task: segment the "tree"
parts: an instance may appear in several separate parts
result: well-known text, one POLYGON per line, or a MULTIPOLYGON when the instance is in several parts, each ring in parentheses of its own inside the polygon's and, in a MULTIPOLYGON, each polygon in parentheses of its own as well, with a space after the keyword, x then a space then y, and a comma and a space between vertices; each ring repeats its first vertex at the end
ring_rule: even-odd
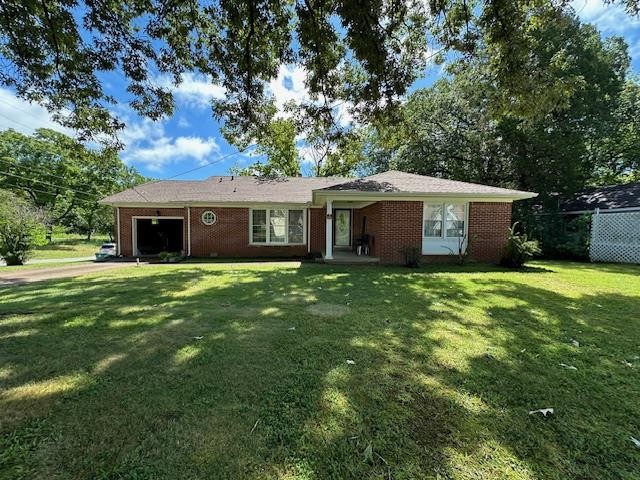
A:
POLYGON ((293 120, 289 119, 277 119, 269 123, 265 132, 261 134, 260 138, 256 147, 256 154, 266 156, 266 163, 258 162, 244 168, 232 168, 232 173, 239 175, 280 176, 300 176, 300 163, 296 146, 296 126, 293 120))
POLYGON ((85 235, 88 241, 94 233, 112 234, 114 226, 113 208, 100 204, 99 200, 111 194, 119 192, 143 183, 148 180, 132 167, 126 167, 115 151, 111 149, 91 152, 81 166, 80 176, 84 184, 84 197, 80 199, 70 215, 61 222, 70 227, 74 231, 85 235))
POLYGON ((28 258, 30 254, 35 247, 44 243, 44 213, 13 193, 0 189, 0 255, 5 261, 7 265, 22 265, 28 258))
POLYGON ((91 203, 86 205, 81 205, 75 210, 73 218, 68 223, 72 230, 86 236, 86 240, 90 241, 93 235, 98 233, 108 235, 111 240, 113 237, 113 225, 114 227, 113 209, 109 206, 91 203))
MULTIPOLYGON (((225 88, 226 98, 214 104, 215 115, 224 118, 226 130, 237 137, 258 136, 254 133, 267 125, 276 112, 266 84, 277 75, 280 65, 296 63, 307 71, 307 85, 314 103, 308 114, 330 115, 337 100, 353 103, 353 114, 369 118, 394 107, 415 79, 423 74, 427 61, 443 51, 455 51, 473 59, 481 43, 490 57, 489 65, 504 96, 503 108, 521 111, 543 111, 580 85, 540 81, 529 53, 536 45, 535 29, 553 22, 570 8, 568 0, 466 0, 430 1, 366 0, 355 2, 331 0, 251 0, 203 2, 129 1, 96 2, 92 1, 55 2, 36 0, 0 1, 0 54, 3 58, 0 82, 15 89, 20 97, 43 104, 66 125, 91 138, 100 133, 114 134, 122 125, 109 108, 118 101, 105 91, 103 72, 121 71, 131 97, 130 106, 143 115, 156 119, 173 112, 172 86, 180 83, 185 72, 198 72, 225 88), (435 54, 428 42, 441 47, 435 54)), ((637 16, 640 6, 637 0, 607 0, 625 5, 629 13, 637 16)))
POLYGON ((321 149, 313 160, 313 174, 317 176, 351 176, 357 168, 366 161, 363 151, 363 144, 362 133, 356 130, 340 136, 333 142, 318 138, 318 143, 321 149))
POLYGON ((433 87, 417 91, 410 96, 403 110, 403 116, 399 123, 391 122, 379 125, 378 136, 373 137, 378 153, 371 156, 379 161, 378 170, 393 168, 433 176, 506 186, 513 182, 509 164, 499 130, 499 122, 491 117, 489 103, 494 87, 482 80, 482 73, 477 69, 460 71, 453 79, 443 79, 435 83, 433 87))
POLYGON ((616 100, 616 106, 613 110, 612 121, 608 123, 608 130, 605 135, 589 144, 588 147, 590 154, 594 156, 595 172, 590 182, 596 185, 602 185, 640 181, 640 84, 637 78, 630 78, 625 83, 620 95, 616 100))
POLYGON ((63 222, 80 202, 91 198, 91 194, 87 194, 82 190, 85 186, 80 177, 82 160, 87 158, 86 151, 81 144, 61 133, 45 129, 40 129, 31 137, 12 130, 0 132, 0 187, 27 196, 34 206, 47 212, 49 222, 49 239, 52 226, 63 222))
POLYGON ((76 140, 56 131, 45 129, 39 129, 31 137, 12 130, 0 132, 0 187, 28 198, 35 207, 47 213, 49 241, 53 225, 65 225, 78 228, 90 237, 96 218, 95 213, 102 208, 98 201, 105 196, 130 187, 144 180, 134 169, 126 167, 113 149, 90 150, 76 140))
MULTIPOLYGON (((541 84, 572 85, 553 109, 544 115, 507 112, 502 108, 503 92, 492 73, 490 54, 478 55, 474 61, 466 60, 455 63, 450 70, 451 75, 439 81, 430 88, 418 91, 411 95, 402 110, 401 122, 381 122, 369 149, 378 153, 373 157, 383 164, 376 168, 388 166, 418 173, 541 192, 542 199, 552 201, 554 193, 571 193, 589 183, 600 166, 605 163, 605 155, 597 152, 595 146, 614 131, 628 132, 631 119, 638 119, 638 110, 634 113, 632 95, 624 93, 625 77, 629 62, 626 45, 619 37, 604 41, 593 26, 581 24, 574 14, 566 14, 551 23, 539 25, 527 35, 536 39, 529 55, 541 84), (621 126, 618 118, 626 118, 626 126, 621 126)), ((634 135, 626 135, 632 145, 634 135)))
POLYGON ((314 176, 350 176, 365 160, 362 149, 363 145, 361 132, 357 130, 343 131, 337 128, 333 130, 320 130, 317 122, 304 121, 300 116, 296 119, 277 119, 271 122, 257 144, 256 153, 266 156, 266 162, 259 161, 245 168, 232 167, 231 173, 239 175, 278 176, 300 176, 302 172, 302 163, 310 163, 311 167, 309 173, 314 176), (300 130, 307 128, 306 132, 300 130))

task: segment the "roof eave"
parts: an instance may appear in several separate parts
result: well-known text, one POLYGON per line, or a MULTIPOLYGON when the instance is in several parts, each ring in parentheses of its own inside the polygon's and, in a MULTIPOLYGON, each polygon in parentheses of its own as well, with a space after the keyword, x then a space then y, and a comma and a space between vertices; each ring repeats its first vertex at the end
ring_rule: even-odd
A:
POLYGON ((100 201, 100 203, 114 207, 133 208, 172 208, 195 207, 203 207, 207 206, 212 207, 218 206, 223 207, 240 207, 249 208, 253 206, 263 205, 296 206, 307 207, 312 205, 310 201, 303 202, 287 201, 188 201, 156 202, 151 201, 147 202, 135 201, 107 201, 105 199, 100 201))
POLYGON ((538 193, 521 191, 507 192, 474 193, 464 192, 372 192, 348 190, 341 191, 339 190, 328 190, 322 189, 313 191, 314 199, 318 196, 325 197, 332 196, 336 197, 345 196, 349 197, 386 198, 395 198, 399 197, 412 198, 436 197, 443 198, 479 198, 500 199, 508 201, 523 200, 537 197, 538 193))

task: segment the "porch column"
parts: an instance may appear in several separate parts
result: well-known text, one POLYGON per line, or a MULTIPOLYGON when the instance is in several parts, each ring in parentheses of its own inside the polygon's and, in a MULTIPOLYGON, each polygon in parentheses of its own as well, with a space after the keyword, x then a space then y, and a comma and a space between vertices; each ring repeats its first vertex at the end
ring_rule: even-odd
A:
POLYGON ((117 256, 121 256, 121 242, 120 221, 120 208, 116 206, 116 226, 117 230, 116 234, 117 236, 117 241, 116 246, 117 256))
POLYGON ((332 200, 327 198, 326 205, 326 231, 325 258, 330 260, 334 257, 332 255, 333 251, 333 235, 332 200))
POLYGON ((187 257, 191 257, 191 211, 190 207, 187 207, 187 257))

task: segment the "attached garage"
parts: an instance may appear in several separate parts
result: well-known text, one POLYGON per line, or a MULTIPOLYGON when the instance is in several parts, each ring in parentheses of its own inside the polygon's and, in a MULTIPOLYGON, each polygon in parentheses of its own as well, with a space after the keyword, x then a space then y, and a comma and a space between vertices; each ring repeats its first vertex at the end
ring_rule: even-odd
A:
POLYGON ((132 217, 133 239, 133 247, 134 255, 139 256, 147 256, 156 255, 163 251, 168 252, 180 252, 184 251, 184 219, 180 217, 132 217))

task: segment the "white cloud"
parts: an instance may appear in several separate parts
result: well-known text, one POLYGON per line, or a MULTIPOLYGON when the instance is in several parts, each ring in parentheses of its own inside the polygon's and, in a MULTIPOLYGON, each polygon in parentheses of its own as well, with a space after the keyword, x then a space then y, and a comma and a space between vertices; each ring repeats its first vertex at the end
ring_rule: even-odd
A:
POLYGON ((37 128, 48 128, 65 133, 69 135, 74 135, 71 130, 62 126, 54 121, 46 109, 37 104, 28 102, 17 97, 11 90, 0 87, 0 130, 5 130, 11 128, 25 134, 32 134, 37 128))
POLYGON ((620 34, 637 28, 640 24, 640 20, 627 14, 622 6, 605 4, 600 0, 573 0, 572 5, 576 12, 582 20, 595 24, 600 29, 607 34, 611 34, 615 33, 620 34))
POLYGON ((226 95, 226 90, 223 86, 213 83, 211 77, 209 76, 188 72, 181 75, 181 83, 177 86, 173 85, 171 78, 167 76, 160 77, 156 79, 156 83, 172 91, 177 101, 182 102, 188 106, 198 108, 208 108, 213 100, 218 99, 223 99, 226 95))
POLYGON ((308 90, 305 85, 306 71, 303 67, 295 65, 281 65, 279 69, 277 77, 269 82, 268 89, 274 98, 276 106, 281 114, 285 116, 284 108, 287 103, 293 101, 297 105, 304 102, 309 102, 311 99, 308 90))
POLYGON ((124 115, 119 118, 125 123, 125 127, 123 131, 118 133, 118 137, 125 146, 131 148, 141 142, 149 141, 160 138, 165 136, 164 121, 154 121, 150 119, 137 117, 137 121, 130 115, 124 115))
POLYGON ((203 164, 209 161, 209 155, 219 152, 219 146, 215 139, 211 137, 204 138, 197 136, 174 136, 167 127, 168 119, 153 121, 147 118, 139 117, 129 108, 121 108, 119 113, 126 126, 123 131, 119 134, 119 138, 125 146, 121 156, 127 164, 132 164, 156 172, 162 172, 165 166, 183 161, 190 160, 203 164))
MULTIPOLYGON (((140 118, 128 107, 120 105, 116 107, 118 117, 125 122, 126 127, 117 135, 125 146, 121 156, 126 163, 141 165, 152 171, 161 171, 165 165, 185 160, 193 160, 201 164, 207 163, 210 155, 219 152, 219 146, 213 137, 181 136, 175 137, 167 134, 165 127, 166 121, 153 121, 147 118, 140 118)), ((54 122, 50 114, 42 107, 17 98, 11 90, 0 87, 0 130, 11 128, 22 133, 30 135, 38 128, 49 128, 73 136, 74 132, 54 122)), ((192 83, 189 88, 193 93, 196 89, 192 83)))
MULTIPOLYGON (((283 117, 288 118, 291 114, 285 111, 285 104, 292 102, 298 106, 304 103, 323 103, 324 97, 314 100, 311 96, 307 88, 305 83, 307 72, 305 68, 298 65, 290 64, 280 66, 277 77, 269 82, 268 90, 273 96, 279 115, 283 117)), ((338 124, 345 127, 350 125, 354 121, 350 111, 352 104, 349 102, 340 102, 335 104, 334 112, 336 120, 338 124)))
POLYGON ((624 37, 629 46, 629 53, 634 60, 638 60, 640 55, 640 18, 627 14, 623 6, 606 4, 599 0, 574 0, 571 4, 582 21, 594 24, 605 36, 618 35, 624 37))
POLYGON ((162 171, 164 167, 168 164, 190 159, 197 161, 199 165, 203 165, 209 161, 210 155, 219 152, 219 146, 214 138, 210 137, 206 138, 191 136, 170 137, 170 136, 161 135, 157 137, 143 142, 137 142, 129 148, 126 149, 123 155, 125 159, 128 163, 135 163, 144 165, 148 169, 154 171, 162 171))

